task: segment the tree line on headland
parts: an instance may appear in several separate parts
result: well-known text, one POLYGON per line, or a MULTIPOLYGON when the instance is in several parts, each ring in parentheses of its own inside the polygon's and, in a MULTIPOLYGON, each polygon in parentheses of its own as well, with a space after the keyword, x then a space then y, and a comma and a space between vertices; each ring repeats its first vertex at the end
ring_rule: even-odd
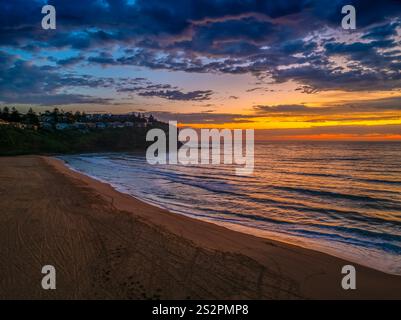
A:
POLYGON ((152 115, 147 117, 144 114, 131 112, 127 114, 116 114, 104 113, 88 114, 78 111, 74 112, 65 112, 56 108, 51 111, 47 110, 44 112, 37 114, 31 107, 26 114, 21 113, 14 107, 11 108, 8 107, 0 108, 0 118, 3 122, 12 124, 21 123, 29 125, 53 124, 62 123, 66 124, 83 123, 100 123, 123 122, 121 123, 129 122, 134 124, 158 122, 152 115))
POLYGON ((86 114, 82 112, 66 112, 56 109, 38 114, 31 109, 24 113, 19 113, 17 109, 4 107, 0 112, 0 155, 35 154, 59 154, 88 152, 115 152, 141 150, 146 148, 150 143, 146 142, 146 132, 152 128, 160 128, 167 132, 168 125, 155 119, 154 117, 136 113, 120 114, 86 114))
POLYGON ((26 114, 22 114, 14 107, 10 109, 9 107, 3 107, 5 108, 0 108, 0 119, 4 121, 4 122, 19 123, 21 122, 34 125, 39 125, 39 119, 38 115, 34 112, 32 108, 30 108, 28 112, 26 114))

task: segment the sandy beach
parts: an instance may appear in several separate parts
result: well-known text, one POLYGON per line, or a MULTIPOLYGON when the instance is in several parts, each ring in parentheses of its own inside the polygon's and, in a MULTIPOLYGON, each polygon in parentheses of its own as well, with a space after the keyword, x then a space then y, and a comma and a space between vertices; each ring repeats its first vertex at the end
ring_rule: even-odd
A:
POLYGON ((34 156, 0 158, 0 299, 364 299, 401 298, 401 277, 387 274, 355 264, 357 272, 357 290, 343 290, 341 286, 341 268, 350 262, 318 252, 233 231, 220 226, 178 215, 147 204, 115 190, 110 186, 70 170, 58 159, 34 156), (57 289, 46 291, 41 288, 41 267, 49 264, 55 266, 57 273, 57 289))

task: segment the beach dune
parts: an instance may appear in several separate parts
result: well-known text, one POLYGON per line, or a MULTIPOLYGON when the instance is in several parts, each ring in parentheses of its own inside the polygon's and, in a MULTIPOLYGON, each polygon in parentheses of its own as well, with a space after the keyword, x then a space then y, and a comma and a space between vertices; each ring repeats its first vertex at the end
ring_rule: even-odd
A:
POLYGON ((401 298, 401 277, 387 274, 355 264, 357 272, 357 290, 343 290, 341 286, 341 270, 347 261, 318 252, 229 230, 223 227, 181 216, 147 204, 115 190, 110 186, 70 170, 60 161, 53 158, 33 156, 0 158, 0 299, 300 299, 367 299, 401 298), (41 270, 44 265, 53 265, 56 269, 56 290, 44 290, 41 286, 42 275, 41 270))

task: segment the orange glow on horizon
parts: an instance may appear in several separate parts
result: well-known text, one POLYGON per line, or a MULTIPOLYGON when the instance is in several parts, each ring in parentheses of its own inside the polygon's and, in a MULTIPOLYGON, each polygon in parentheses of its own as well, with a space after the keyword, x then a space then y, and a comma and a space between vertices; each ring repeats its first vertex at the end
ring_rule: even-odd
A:
POLYGON ((391 125, 401 125, 401 114, 391 114, 389 119, 381 119, 382 114, 376 119, 374 115, 367 114, 369 115, 351 115, 347 116, 341 115, 330 115, 330 117, 319 119, 319 116, 311 117, 289 117, 291 116, 270 118, 266 117, 258 117, 246 118, 239 116, 231 122, 223 123, 180 123, 178 127, 189 127, 201 129, 203 128, 230 129, 251 129, 260 130, 283 129, 309 129, 321 127, 355 126, 364 126, 369 127, 391 125), (337 117, 343 117, 343 119, 334 119, 337 117), (332 116, 333 120, 329 120, 332 116), (352 119, 355 117, 359 117, 356 119, 352 119))
POLYGON ((301 140, 322 141, 401 141, 401 135, 393 134, 394 135, 388 134, 368 134, 364 135, 358 134, 311 134, 309 135, 292 135, 294 136, 287 135, 272 137, 266 137, 269 139, 255 139, 258 140, 301 140))

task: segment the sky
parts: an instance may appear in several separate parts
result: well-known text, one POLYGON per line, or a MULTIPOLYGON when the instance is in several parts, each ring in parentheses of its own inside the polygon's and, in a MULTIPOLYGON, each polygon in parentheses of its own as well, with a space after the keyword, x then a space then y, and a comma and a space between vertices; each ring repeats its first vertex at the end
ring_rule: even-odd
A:
POLYGON ((0 0, 0 106, 14 106, 23 111, 31 107, 40 112, 56 107, 68 111, 102 112, 113 113, 140 112, 151 113, 161 120, 176 120, 183 126, 218 128, 258 129, 258 135, 268 139, 401 140, 401 1, 389 0, 374 1, 360 0, 108 0, 56 0, 52 1, 32 0, 0 0), (41 26, 43 15, 40 10, 47 3, 56 8, 57 30, 44 30, 41 26), (344 30, 340 24, 344 16, 341 12, 342 6, 350 4, 356 8, 356 30, 344 30))

